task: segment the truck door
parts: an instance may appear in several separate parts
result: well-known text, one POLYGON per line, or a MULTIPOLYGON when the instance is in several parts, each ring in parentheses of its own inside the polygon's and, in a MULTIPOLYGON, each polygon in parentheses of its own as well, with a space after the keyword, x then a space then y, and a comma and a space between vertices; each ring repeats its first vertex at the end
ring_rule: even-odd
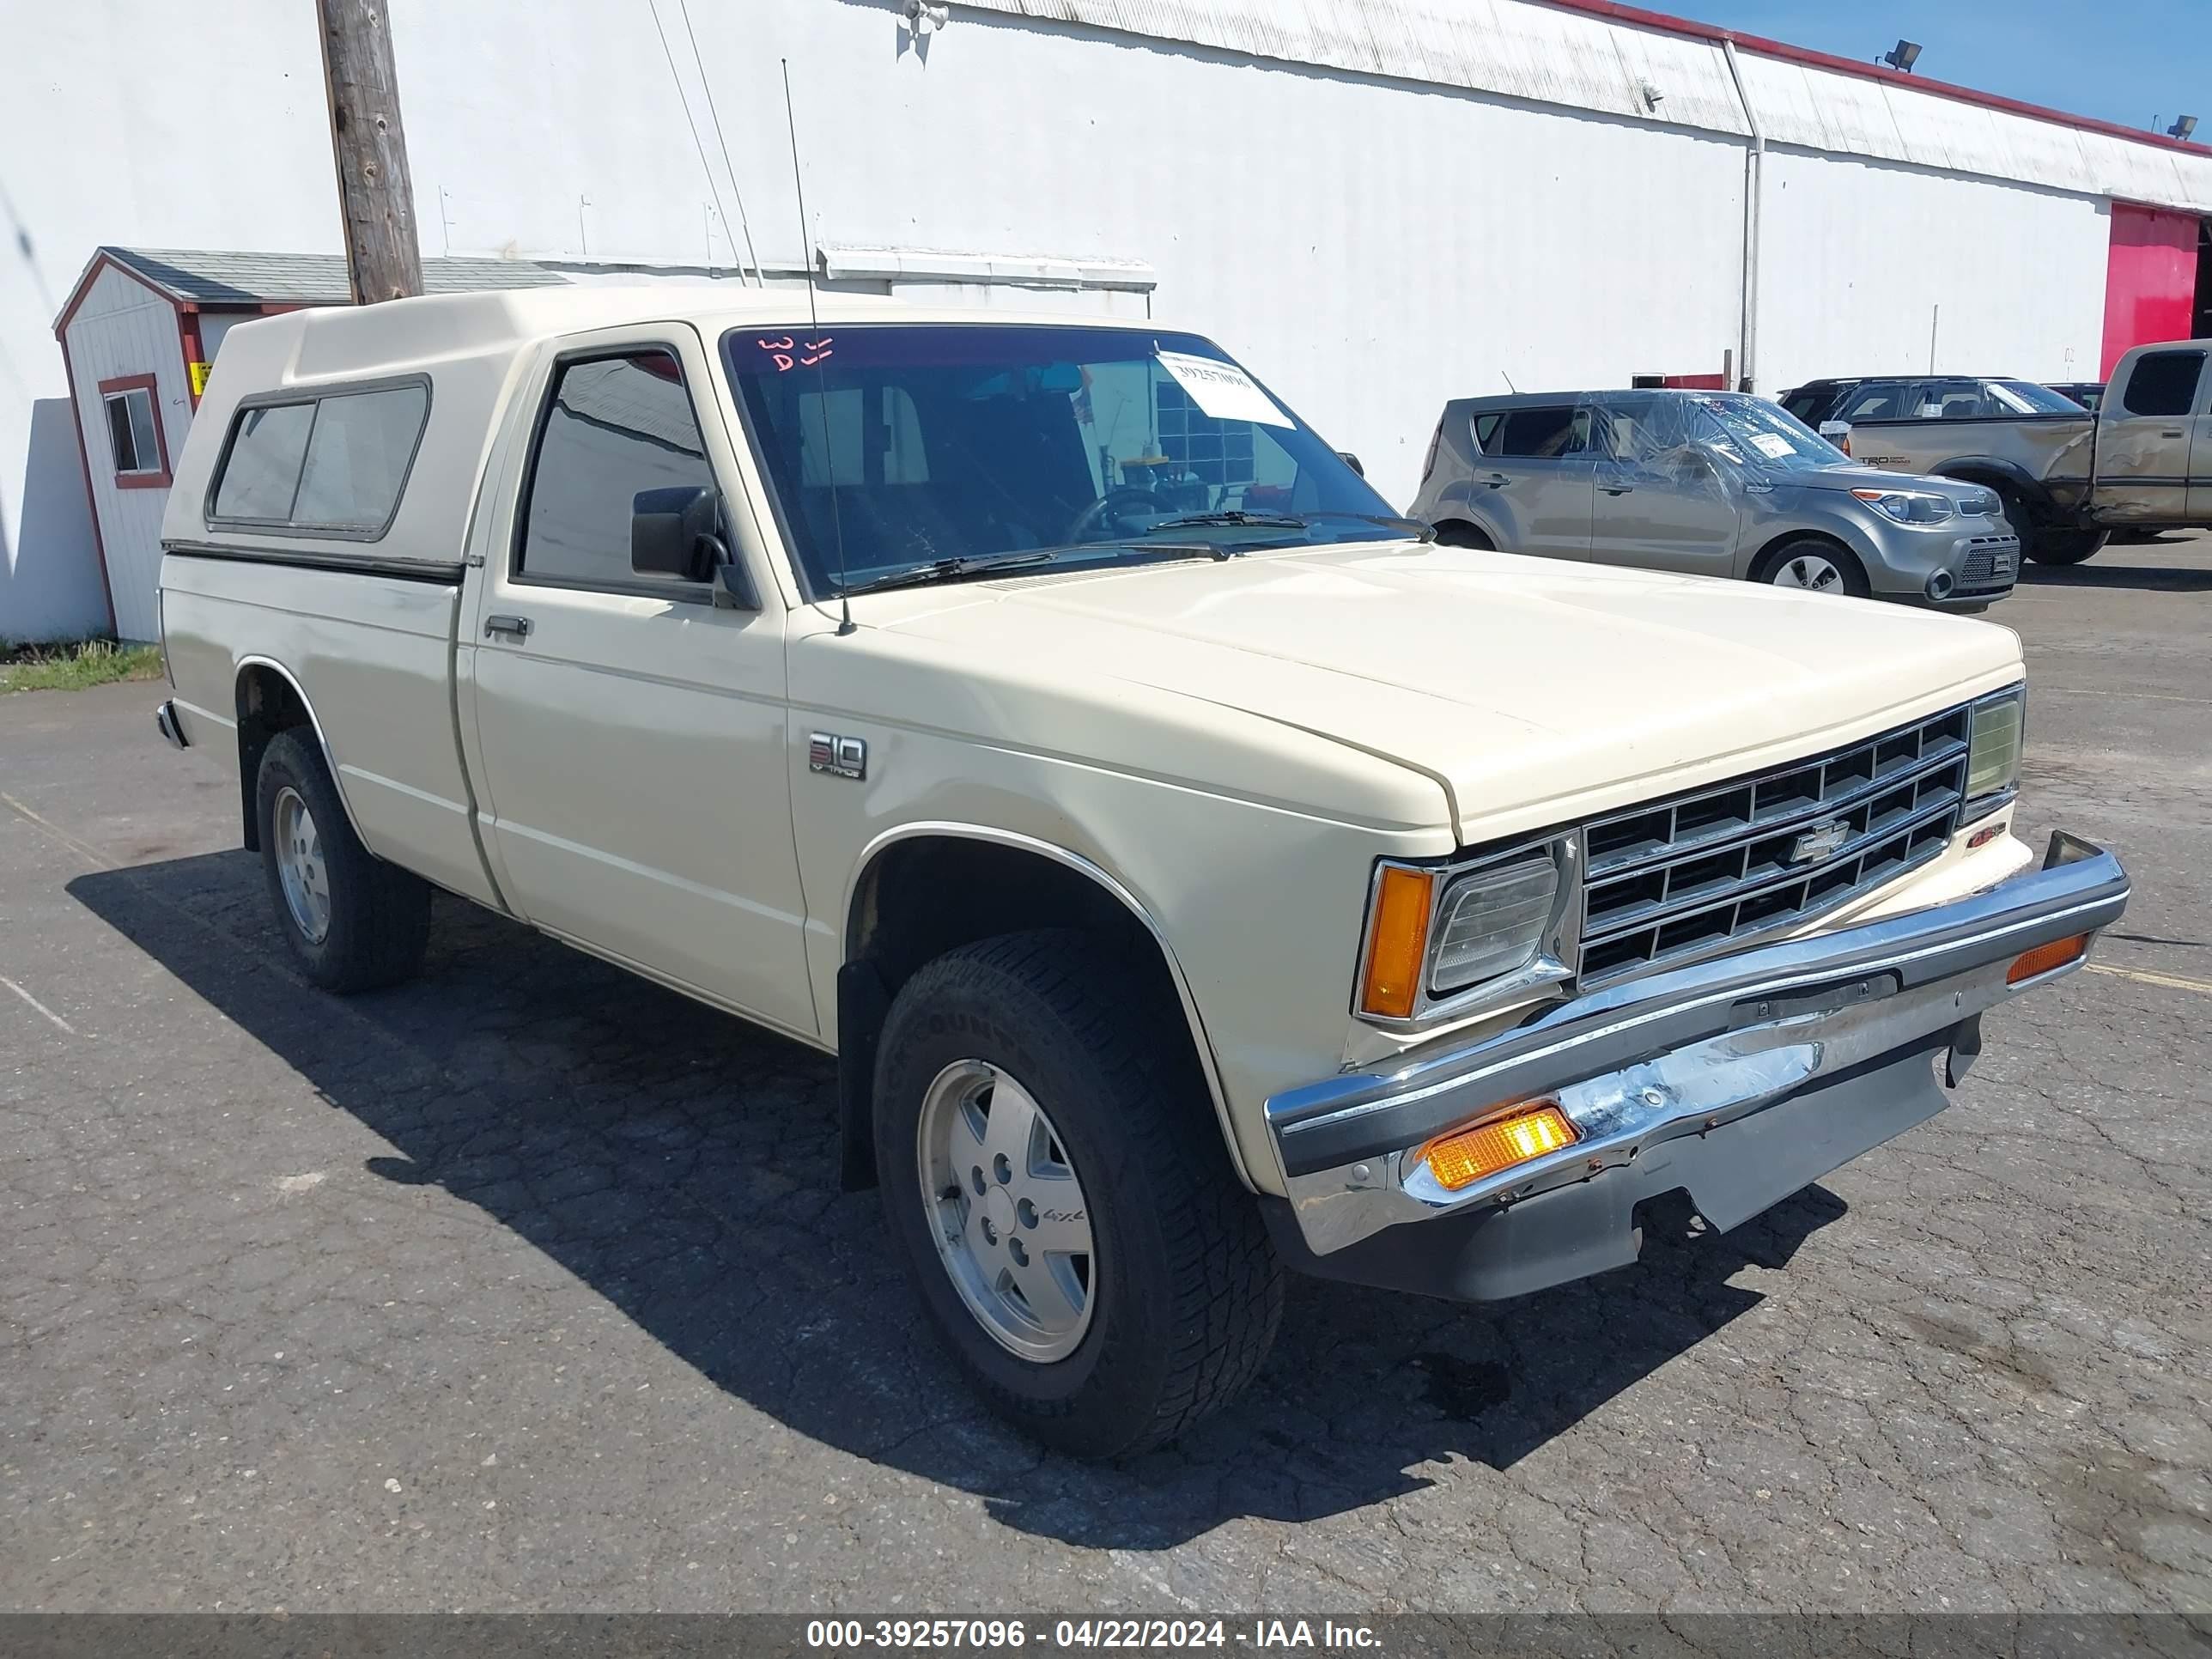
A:
POLYGON ((536 370, 528 425, 477 580, 459 639, 465 730, 471 735, 480 825, 508 905, 535 924, 770 1024, 807 1035, 818 1032, 804 949, 803 912, 789 800, 782 601, 764 570, 751 573, 762 609, 719 607, 713 583, 637 573, 631 565, 633 503, 641 492, 720 486, 726 503, 736 499, 729 435, 714 395, 710 358, 690 327, 662 325, 576 337, 536 370))
POLYGON ((1692 402, 1676 393, 1609 394, 1592 410, 1595 485, 1590 553, 1591 561, 1722 577, 1732 575, 1738 539, 1738 513, 1727 478, 1698 440, 1720 434, 1703 428, 1692 402))
POLYGON ((1474 495, 1500 529, 1500 550, 1578 561, 1589 556, 1592 505, 1593 462, 1588 446, 1589 415, 1569 398, 1555 404, 1511 407, 1477 416, 1477 438, 1484 451, 1471 475, 1474 495))
MULTIPOLYGON (((2190 517, 2192 435, 2203 423, 2205 349, 2199 346, 2142 349, 2106 399, 2097 420, 2095 485, 2092 499, 2105 522, 2179 522, 2190 517)), ((2212 442, 2197 438, 2194 464, 2212 470, 2212 442)), ((2197 494, 2212 507, 2212 482, 2197 494)))

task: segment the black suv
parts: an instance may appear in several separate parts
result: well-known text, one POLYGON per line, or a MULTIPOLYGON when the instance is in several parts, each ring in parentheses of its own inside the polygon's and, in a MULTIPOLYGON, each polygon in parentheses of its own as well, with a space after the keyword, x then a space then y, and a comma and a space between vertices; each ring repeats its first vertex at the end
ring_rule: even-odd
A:
POLYGON ((1783 408, 1816 431, 1824 422, 1990 417, 2014 418, 2028 414, 2084 413, 2081 404, 2046 386, 2010 377, 1919 375, 1814 380, 1780 395, 1783 408))

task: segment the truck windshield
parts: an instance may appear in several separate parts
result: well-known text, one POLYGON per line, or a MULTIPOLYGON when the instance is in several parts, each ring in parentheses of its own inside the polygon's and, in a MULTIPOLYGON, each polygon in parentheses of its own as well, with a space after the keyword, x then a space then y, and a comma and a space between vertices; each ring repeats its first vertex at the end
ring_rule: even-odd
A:
POLYGON ((1692 401, 1707 425, 1704 438, 1726 459, 1753 472, 1791 471, 1850 464, 1850 458, 1786 410, 1762 398, 1741 393, 1715 393, 1698 395, 1692 401))
POLYGON ((797 556, 817 593, 896 585, 902 572, 973 575, 993 567, 1012 574, 1042 562, 986 562, 1030 550, 1067 549, 1054 566, 1158 559, 1165 550, 1235 552, 1308 544, 1405 538, 1388 504, 1328 447, 1206 339, 1139 327, 844 323, 732 331, 722 343, 729 371, 797 556))

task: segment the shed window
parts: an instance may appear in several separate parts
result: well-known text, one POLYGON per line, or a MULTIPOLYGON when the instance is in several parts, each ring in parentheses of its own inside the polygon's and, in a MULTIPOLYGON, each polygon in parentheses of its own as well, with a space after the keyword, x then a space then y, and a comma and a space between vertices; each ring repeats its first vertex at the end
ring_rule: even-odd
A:
POLYGON ((376 538, 390 524, 427 418, 428 388, 416 383, 250 408, 237 416, 215 486, 211 520, 376 538))
POLYGON ((104 398, 116 473, 124 474, 158 471, 161 468, 158 442, 154 431, 151 396, 143 386, 112 394, 104 398))
POLYGON ((166 486, 170 481, 166 447, 156 404, 155 377, 149 374, 102 381, 99 386, 115 483, 121 489, 140 489, 166 486))

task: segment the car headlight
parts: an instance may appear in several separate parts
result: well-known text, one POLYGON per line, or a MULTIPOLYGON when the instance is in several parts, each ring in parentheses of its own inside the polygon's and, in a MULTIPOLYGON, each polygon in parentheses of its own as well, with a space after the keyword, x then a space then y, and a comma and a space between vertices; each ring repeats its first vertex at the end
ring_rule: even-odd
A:
POLYGON ((1559 871, 1551 858, 1540 858, 1455 881, 1446 890, 1438 908, 1428 976, 1431 993, 1443 996, 1522 967, 1533 961, 1548 933, 1559 890, 1559 871))
POLYGON ((1964 794, 1970 804, 2009 790, 2017 781, 2023 747, 2025 687, 2018 686, 1977 702, 1972 708, 1964 794))
POLYGON ((1461 1013, 1492 997, 1501 997, 1569 978, 1574 949, 1564 927, 1575 882, 1572 839, 1561 837, 1486 856, 1475 864, 1439 868, 1386 862, 1378 870, 1369 915, 1356 1012, 1366 1018, 1402 1022, 1461 1013))
POLYGON ((1954 504, 1948 496, 1932 493, 1898 489, 1855 489, 1850 492, 1856 498, 1870 503, 1899 523, 1934 524, 1945 522, 1954 516, 1954 504))

